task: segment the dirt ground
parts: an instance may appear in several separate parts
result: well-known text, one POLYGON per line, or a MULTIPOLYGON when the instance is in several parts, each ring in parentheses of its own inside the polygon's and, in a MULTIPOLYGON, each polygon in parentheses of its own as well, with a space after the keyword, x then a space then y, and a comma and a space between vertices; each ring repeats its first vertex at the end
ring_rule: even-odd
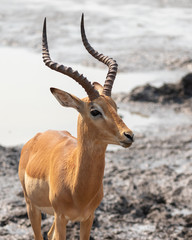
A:
MULTIPOLYGON (((192 122, 191 97, 182 96, 183 101, 162 101, 162 94, 159 98, 160 100, 150 101, 130 100, 130 95, 122 94, 115 97, 121 106, 126 110, 145 116, 154 116, 160 120, 147 127, 141 132, 135 132, 135 143, 128 149, 119 149, 115 151, 107 151, 106 156, 106 164, 104 180, 104 196, 103 200, 95 213, 95 218, 91 234, 91 239, 138 240, 175 240, 184 239, 188 240, 192 239, 192 122)), ((23 239, 28 240, 33 239, 32 230, 27 216, 25 204, 22 191, 17 174, 17 170, 21 146, 7 148, 0 146, 0 180, 1 184, 0 199, 0 239, 5 240, 19 240, 23 239)), ((79 239, 79 223, 69 223, 67 229, 67 239, 79 239)), ((42 229, 45 239, 52 222, 52 218, 43 214, 42 229)))

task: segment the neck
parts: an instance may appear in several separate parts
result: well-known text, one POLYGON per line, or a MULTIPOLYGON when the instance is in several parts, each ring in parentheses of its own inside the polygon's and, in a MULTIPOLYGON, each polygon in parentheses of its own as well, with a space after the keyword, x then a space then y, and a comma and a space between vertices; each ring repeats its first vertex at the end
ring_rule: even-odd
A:
POLYGON ((89 202, 95 195, 99 190, 102 184, 103 177, 104 173, 105 161, 105 153, 107 145, 108 144, 104 144, 96 138, 97 134, 90 131, 85 123, 82 123, 83 119, 82 121, 81 116, 78 121, 78 127, 77 142, 78 140, 77 149, 77 163, 76 178, 76 182, 74 187, 74 191, 78 194, 78 199, 82 199, 82 201, 86 203, 85 201, 89 202))

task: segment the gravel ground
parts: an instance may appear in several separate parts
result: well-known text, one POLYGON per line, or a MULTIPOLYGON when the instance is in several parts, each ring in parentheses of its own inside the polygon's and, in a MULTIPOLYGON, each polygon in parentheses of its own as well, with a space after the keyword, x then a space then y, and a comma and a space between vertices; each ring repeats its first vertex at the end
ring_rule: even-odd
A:
MULTIPOLYGON (((127 102, 124 97, 124 103, 120 103, 122 107, 130 111, 133 109, 144 115, 150 114, 160 118, 160 121, 145 129, 145 131, 135 133, 136 137, 135 143, 128 149, 119 149, 115 151, 107 151, 106 156, 106 165, 104 181, 104 191, 105 195, 100 205, 96 211, 94 223, 92 228, 91 239, 103 239, 128 240, 126 239, 156 240, 161 239, 166 240, 192 239, 192 164, 192 112, 189 107, 185 112, 186 106, 190 107, 191 98, 187 99, 181 103, 163 104, 161 102, 133 101, 127 102), (175 121, 180 114, 183 114, 180 120, 175 121)), ((6 148, 0 146, 0 178, 1 182, 0 201, 0 239, 5 240, 19 240, 24 239, 28 240, 33 239, 32 230, 27 216, 26 209, 21 187, 17 175, 17 170, 21 146, 6 148)), ((68 235, 67 239, 78 239, 79 231, 79 223, 69 223, 67 230, 68 235)), ((43 214, 42 229, 46 240, 46 233, 49 229, 53 219, 43 214)), ((116 96, 117 101, 123 96, 116 96)))

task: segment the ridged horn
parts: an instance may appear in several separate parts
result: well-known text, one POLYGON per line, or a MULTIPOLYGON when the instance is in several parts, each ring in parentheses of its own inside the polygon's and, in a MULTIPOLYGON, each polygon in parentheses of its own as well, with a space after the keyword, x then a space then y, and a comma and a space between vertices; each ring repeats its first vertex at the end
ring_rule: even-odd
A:
POLYGON ((61 65, 57 63, 52 61, 50 57, 48 46, 47 38, 46 25, 46 19, 45 17, 44 21, 42 39, 42 57, 45 64, 47 66, 53 70, 57 71, 66 75, 72 78, 82 86, 86 92, 88 96, 91 101, 99 97, 99 93, 95 90, 93 85, 88 81, 86 77, 83 76, 83 74, 79 74, 79 72, 78 71, 74 71, 71 67, 67 67, 63 65, 61 65))
POLYGON ((96 51, 93 48, 89 43, 86 36, 84 26, 84 14, 82 14, 81 23, 81 35, 83 43, 88 52, 95 58, 103 63, 108 66, 109 69, 106 78, 104 85, 103 94, 107 96, 111 96, 112 87, 117 73, 118 65, 114 59, 107 57, 109 56, 105 56, 102 54, 100 54, 96 51))

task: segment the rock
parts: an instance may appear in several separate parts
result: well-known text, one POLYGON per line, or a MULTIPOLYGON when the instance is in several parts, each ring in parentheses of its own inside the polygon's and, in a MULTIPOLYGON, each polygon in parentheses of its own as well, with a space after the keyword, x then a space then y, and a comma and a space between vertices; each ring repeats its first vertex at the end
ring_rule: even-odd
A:
POLYGON ((188 74, 182 78, 181 82, 180 83, 180 89, 182 89, 182 94, 183 96, 191 98, 192 96, 192 73, 190 73, 188 74))
POLYGON ((162 86, 158 88, 150 85, 149 84, 133 89, 129 95, 129 100, 134 101, 148 102, 152 102, 156 103, 159 102, 164 104, 167 103, 182 103, 187 99, 192 97, 192 74, 189 74, 182 78, 180 82, 176 84, 165 84, 162 86))
POLYGON ((158 88, 150 85, 151 84, 145 84, 147 85, 137 87, 127 94, 128 93, 121 93, 119 96, 118 94, 114 95, 114 99, 119 102, 128 102, 132 101, 141 102, 148 102, 166 104, 174 103, 181 104, 185 103, 188 99, 192 98, 192 73, 190 73, 185 76, 176 84, 165 84, 162 86, 158 88))

